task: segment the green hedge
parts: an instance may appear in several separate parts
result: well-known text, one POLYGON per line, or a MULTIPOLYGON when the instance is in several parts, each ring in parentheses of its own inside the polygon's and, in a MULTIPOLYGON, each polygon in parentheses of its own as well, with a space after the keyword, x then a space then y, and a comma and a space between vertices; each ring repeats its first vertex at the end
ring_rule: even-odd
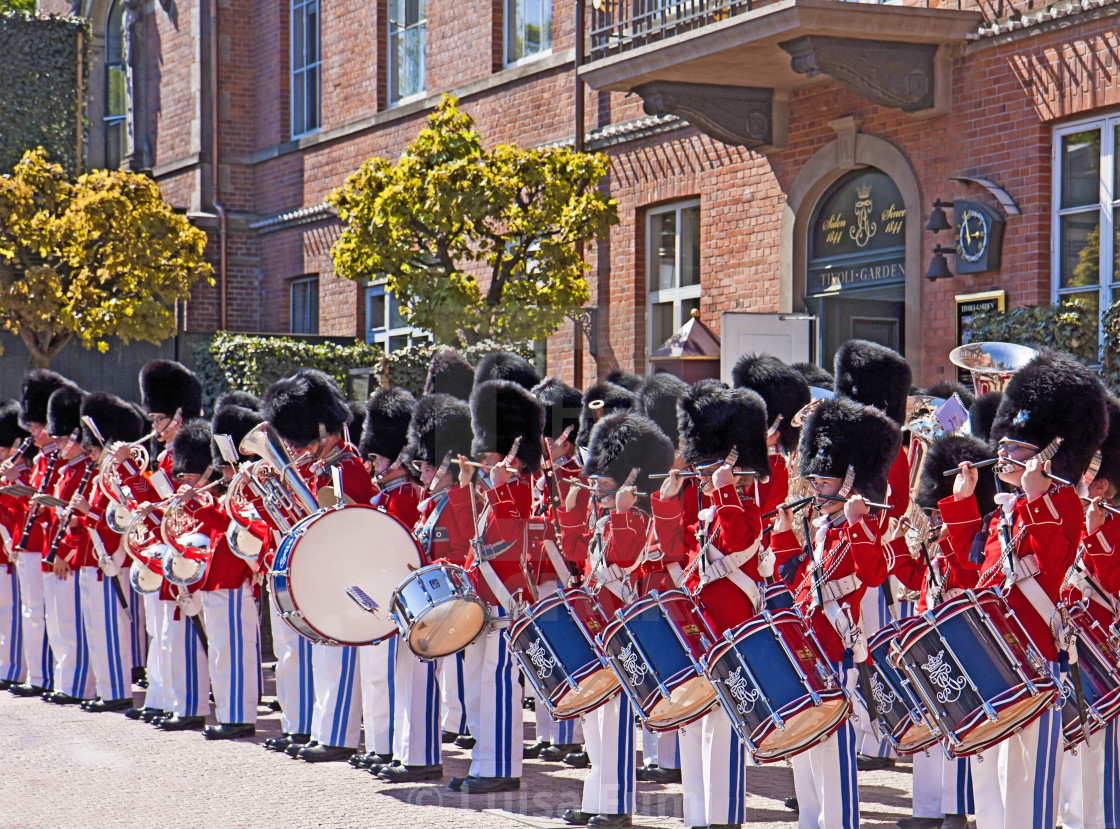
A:
POLYGON ((89 79, 89 61, 90 25, 88 20, 73 17, 37 16, 21 13, 0 13, 0 94, 4 103, 0 108, 0 173, 12 171, 27 150, 40 146, 73 176, 82 170, 81 147, 84 142, 85 85, 78 78, 89 79), (83 100, 81 113, 77 104, 83 100))
MULTIPOLYGON (((382 358, 378 365, 377 375, 386 379, 391 384, 406 388, 415 395, 419 395, 422 391, 430 362, 437 351, 447 346, 433 345, 415 345, 404 349, 400 349, 382 358)), ((485 340, 459 350, 468 362, 475 365, 488 353, 499 350, 509 351, 518 354, 533 363, 536 357, 532 341, 522 341, 514 343, 500 343, 490 340, 485 340)))

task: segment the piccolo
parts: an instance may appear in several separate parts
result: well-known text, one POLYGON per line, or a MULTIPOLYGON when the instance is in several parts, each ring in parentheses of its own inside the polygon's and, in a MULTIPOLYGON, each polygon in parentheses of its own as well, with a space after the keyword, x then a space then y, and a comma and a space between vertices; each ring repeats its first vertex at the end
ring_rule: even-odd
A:
MULTIPOLYGON (((999 462, 999 457, 973 462, 968 462, 968 468, 973 469, 977 469, 987 467, 995 464, 999 462)), ((949 478, 957 475, 961 473, 962 469, 958 466, 943 472, 943 477, 949 478)))
MULTIPOLYGON (((1073 486, 1070 481, 1058 476, 1040 469, 1044 477, 1062 486, 1073 486)), ((1022 468, 1026 467, 1026 462, 1021 461, 1008 457, 1003 460, 1007 463, 1022 468)))
MULTIPOLYGON (((682 471, 676 476, 681 480, 690 478, 709 477, 714 473, 712 472, 682 471)), ((761 473, 754 470, 738 469, 732 469, 731 472, 734 476, 761 476, 761 473)), ((669 478, 671 473, 651 473, 648 477, 652 480, 660 480, 669 478)))
POLYGON ((764 520, 776 516, 780 510, 784 509, 795 513, 803 508, 814 500, 814 496, 807 496, 805 497, 782 505, 775 509, 765 513, 760 517, 764 520))
MULTIPOLYGON (((604 489, 575 480, 570 479, 564 482, 568 485, 605 495, 617 493, 620 490, 610 489, 604 489)), ((644 497, 648 497, 649 493, 637 491, 634 494, 644 497)))
MULTIPOLYGON (((865 503, 868 508, 874 510, 889 510, 893 508, 890 504, 879 503, 865 500, 865 503)), ((851 499, 837 496, 825 495, 817 495, 813 498, 846 503, 851 499)))

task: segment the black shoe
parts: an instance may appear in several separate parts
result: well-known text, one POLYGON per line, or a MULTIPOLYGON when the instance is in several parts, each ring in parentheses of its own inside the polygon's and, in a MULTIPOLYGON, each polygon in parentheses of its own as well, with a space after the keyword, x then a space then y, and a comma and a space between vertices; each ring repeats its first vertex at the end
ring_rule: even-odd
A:
POLYGON ((338 762, 346 760, 356 752, 355 748, 342 746, 331 746, 323 744, 317 744, 313 746, 305 746, 299 751, 297 758, 309 763, 330 762, 338 762))
POLYGON ((124 712, 126 717, 133 720, 141 720, 145 711, 150 709, 133 707, 124 712))
POLYGON ((857 771, 874 771, 892 767, 896 764, 894 759, 889 757, 878 757, 861 754, 857 754, 857 771))
POLYGON ((301 750, 307 747, 313 747, 319 744, 315 741, 309 741, 306 743, 299 743, 292 740, 284 751, 284 753, 293 758, 297 757, 301 750))
POLYGON ((389 763, 381 763, 375 762, 368 766, 367 769, 368 773, 377 778, 383 770, 393 767, 402 765, 394 761, 389 763))
POLYGON ((522 706, 524 710, 535 711, 535 698, 531 697, 524 697, 522 700, 522 706))
POLYGON ((476 742, 475 738, 469 735, 458 735, 454 741, 454 743, 458 748, 469 749, 473 748, 476 742))
POLYGON ((12 694, 21 697, 36 697, 41 696, 49 690, 44 687, 40 686, 31 685, 24 683, 11 685, 7 690, 12 694))
POLYGON ((631 825, 633 817, 629 814, 600 814, 592 817, 589 821, 587 825, 591 827, 597 827, 600 829, 620 829, 620 827, 626 827, 631 825))
POLYGON ((902 829, 941 829, 943 822, 942 818, 912 817, 908 816, 902 818, 897 821, 897 825, 902 829))
POLYGON ((173 731, 200 730, 204 728, 206 718, 202 716, 188 716, 186 717, 175 714, 160 721, 157 727, 165 731, 173 731))
POLYGON ((129 711, 132 704, 132 698, 124 698, 109 700, 100 698, 82 704, 82 709, 88 712, 95 713, 112 712, 129 711))
POLYGON ((146 723, 150 723, 169 716, 169 713, 161 709, 146 707, 142 709, 139 719, 146 723))
POLYGON ((54 704, 68 706, 82 703, 84 700, 62 692, 56 692, 48 698, 44 696, 44 699, 54 704))
POLYGON ((394 783, 405 783, 441 780, 443 775, 443 764, 434 765, 392 765, 384 767, 377 776, 384 781, 394 783))
POLYGON ((143 666, 137 666, 132 668, 131 674, 132 684, 136 685, 143 688, 147 688, 149 684, 146 673, 146 668, 143 666))
POLYGON ((643 774, 641 779, 646 782, 661 784, 681 783, 681 769, 664 768, 657 766, 651 766, 649 767, 644 767, 643 774))
POLYGON ((459 791, 464 794, 479 794, 511 791, 520 789, 520 778, 510 777, 467 777, 461 785, 459 791))
POLYGON ((455 732, 443 730, 441 737, 441 743, 446 744, 453 743, 459 735, 455 732))
POLYGON ((741 829, 742 825, 737 823, 735 824, 709 824, 707 829, 741 829))
POLYGON ((588 755, 585 751, 570 753, 563 758, 563 762, 571 767, 583 769, 589 767, 590 763, 588 755))
POLYGON ((941 829, 967 829, 968 819, 967 815, 959 813, 951 813, 945 815, 941 825, 941 829))
POLYGON ((584 812, 578 809, 570 809, 565 810, 562 816, 563 820, 570 825, 581 826, 587 825, 591 818, 595 816, 595 813, 584 812))
POLYGON ((6 690, 16 683, 16 680, 4 679, 0 681, 0 691, 6 690))
POLYGON ((368 769, 374 762, 372 753, 356 753, 348 759, 348 764, 355 768, 362 769, 368 769))
POLYGON ((211 740, 222 740, 243 738, 254 736, 256 732, 255 725, 248 723, 222 723, 215 726, 209 726, 205 728, 203 734, 206 739, 211 740))
POLYGON ((455 791, 460 791, 463 784, 467 778, 451 778, 448 785, 448 789, 455 791))
POLYGON ((268 738, 263 742, 263 746, 268 750, 272 751, 283 752, 291 743, 290 734, 286 733, 282 733, 280 737, 274 737, 268 738))
POLYGON ((540 740, 531 746, 523 748, 523 759, 537 759, 541 754, 544 749, 551 747, 550 741, 544 740, 540 740))
POLYGON ((783 804, 786 808, 799 813, 799 805, 796 796, 791 796, 785 800, 783 804))
POLYGON ((281 704, 278 699, 271 699, 266 703, 266 707, 268 707, 271 711, 279 713, 282 712, 282 708, 281 704))
POLYGON ((540 759, 549 762, 561 762, 566 755, 570 754, 582 752, 582 744, 558 744, 549 746, 540 752, 540 759))

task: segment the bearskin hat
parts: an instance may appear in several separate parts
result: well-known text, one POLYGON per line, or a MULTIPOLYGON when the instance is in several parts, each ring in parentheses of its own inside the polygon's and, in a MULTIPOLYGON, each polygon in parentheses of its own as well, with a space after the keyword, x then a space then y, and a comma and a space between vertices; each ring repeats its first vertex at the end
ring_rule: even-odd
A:
POLYGON ((976 398, 969 408, 969 416, 970 430, 973 435, 984 441, 990 441, 991 430, 994 419, 1002 398, 1002 391, 991 391, 976 398))
POLYGON ((360 401, 352 400, 345 404, 351 415, 351 419, 347 426, 347 432, 351 444, 355 446, 360 446, 364 434, 364 430, 366 419, 366 405, 360 401))
POLYGON ((1052 458, 1051 470, 1058 476, 1074 482, 1081 478, 1105 436, 1108 420, 1104 386, 1092 371, 1069 355, 1043 348, 1039 353, 1013 375, 1006 386, 992 425, 990 440, 994 444, 1003 438, 1029 443, 1043 450, 1058 436, 1064 440, 1052 458))
POLYGON ((330 377, 321 371, 310 369, 301 369, 290 377, 279 380, 267 389, 262 400, 262 413, 281 438, 297 446, 305 446, 320 438, 320 425, 328 432, 335 432, 350 421, 351 414, 338 387, 330 377))
POLYGON ((19 423, 25 429, 31 423, 46 424, 48 401, 52 393, 60 387, 70 382, 56 372, 44 369, 34 369, 24 376, 21 387, 21 412, 19 423))
POLYGON ((218 397, 214 405, 215 412, 225 406, 234 405, 259 412, 261 408, 262 403, 260 398, 250 392, 238 390, 232 390, 224 393, 218 397))
POLYGON ((677 416, 677 402, 689 391, 689 387, 685 382, 674 375, 663 371, 646 378, 638 392, 641 403, 641 411, 645 416, 654 421, 675 447, 679 445, 679 436, 677 416))
POLYGON ((889 471, 900 449, 901 435, 899 425, 879 409, 839 396, 833 399, 820 401, 803 425, 799 446, 800 458, 799 472, 802 477, 816 476, 845 478, 849 467, 854 471, 854 489, 870 500, 882 502, 886 495, 889 471))
POLYGON ((544 435, 554 440, 559 438, 566 428, 571 427, 568 437, 569 442, 575 443, 582 406, 582 397, 579 391, 557 377, 549 376, 533 388, 532 393, 545 406, 545 416, 544 435))
POLYGON ((1095 478, 1107 480, 1111 487, 1120 487, 1120 400, 1110 394, 1105 397, 1108 411, 1108 428, 1106 436, 1099 450, 1100 456, 1095 478))
POLYGON ((529 391, 539 383, 541 379, 530 363, 518 355, 510 352, 500 351, 487 353, 480 361, 475 371, 474 378, 475 387, 486 381, 497 380, 502 380, 514 382, 529 391))
POLYGON ((545 417, 544 406, 521 385, 510 380, 489 380, 477 385, 472 393, 470 403, 473 430, 472 453, 476 457, 489 452, 505 455, 509 452, 516 437, 521 436, 521 441, 516 455, 525 473, 539 472, 542 453, 541 439, 545 417))
POLYGON ((723 459, 736 447, 738 451, 737 468, 754 470, 765 476, 769 474, 768 448, 766 442, 768 427, 766 406, 761 396, 749 389, 726 390, 707 386, 699 389, 693 388, 678 401, 678 427, 681 438, 682 459, 690 466, 723 459))
POLYGON ((96 437, 85 422, 84 418, 92 419, 105 443, 122 442, 130 443, 144 436, 147 420, 138 411, 134 405, 115 395, 104 392, 96 392, 85 396, 80 408, 81 424, 81 445, 88 450, 100 446, 96 437))
POLYGON ((0 447, 9 448, 29 437, 29 433, 20 425, 20 403, 14 400, 0 401, 0 447))
MULTIPOLYGON (((986 443, 973 436, 953 433, 943 433, 934 438, 926 453, 922 462, 919 491, 915 500, 922 508, 935 509, 941 500, 952 495, 956 477, 945 477, 943 473, 956 468, 963 462, 978 462, 992 457, 992 451, 986 443)), ((996 480, 990 469, 983 469, 979 471, 975 494, 980 514, 985 516, 995 508, 996 480)))
POLYGON ((768 421, 772 424, 780 414, 782 418, 778 428, 782 448, 788 451, 795 450, 801 429, 793 425, 793 416, 812 400, 808 382, 805 376, 776 357, 768 354, 749 354, 741 356, 732 370, 733 386, 751 389, 759 394, 765 402, 768 421))
POLYGON ((188 474, 201 474, 214 464, 211 451, 212 433, 210 423, 200 418, 183 424, 172 440, 172 466, 171 471, 172 477, 188 474))
POLYGON ((873 406, 883 411, 898 424, 905 424, 907 399, 911 386, 912 372, 904 358, 894 350, 876 343, 864 340, 849 340, 841 345, 836 354, 834 366, 835 380, 835 391, 845 395, 860 403, 873 406))
POLYGON ((605 382, 613 383, 635 393, 638 393, 643 383, 643 379, 636 374, 622 369, 613 369, 604 378, 605 382))
POLYGON ((669 440, 653 421, 635 412, 618 411, 598 421, 592 431, 588 458, 583 467, 583 475, 603 475, 614 479, 621 487, 635 467, 640 470, 634 484, 638 491, 650 492, 656 489, 649 475, 666 473, 673 463, 674 449, 669 440))
POLYGON ((139 378, 141 394, 141 402, 147 413, 159 413, 171 417, 181 409, 183 422, 202 416, 202 386, 200 381, 189 369, 177 362, 165 360, 156 360, 148 363, 141 370, 139 378))
POLYGON ((795 362, 790 367, 802 374, 805 378, 809 386, 825 389, 829 391, 834 391, 834 379, 833 375, 823 368, 813 363, 807 362, 795 362))
POLYGON ((425 382, 422 394, 446 393, 467 402, 474 384, 475 370, 463 356, 449 346, 438 351, 432 359, 425 382))
POLYGON ((597 420, 616 411, 641 411, 641 401, 636 393, 608 381, 601 381, 589 387, 583 394, 577 442, 581 447, 589 445, 591 432, 597 420))
POLYGON ((395 460, 406 446, 408 427, 417 402, 412 394, 401 388, 393 387, 379 389, 371 395, 366 405, 366 417, 359 449, 359 456, 364 460, 374 453, 395 460))
POLYGON ((87 393, 68 382, 54 391, 48 399, 47 418, 45 429, 48 435, 59 438, 66 437, 75 432, 80 432, 81 424, 81 404, 87 393))
POLYGON ((950 399, 954 394, 958 395, 965 409, 969 409, 975 401, 975 394, 962 384, 954 380, 942 380, 931 385, 924 390, 924 394, 946 400, 950 399))
POLYGON ((423 396, 416 404, 409 426, 406 456, 416 463, 427 463, 438 467, 447 455, 454 457, 458 455, 470 456, 473 438, 470 407, 467 403, 449 394, 436 393, 423 396))
MULTIPOLYGON (((251 458, 240 453, 240 444, 247 434, 264 420, 259 410, 226 401, 225 395, 219 401, 211 423, 211 429, 214 436, 227 435, 231 438, 242 460, 251 460, 251 458)), ((215 443, 211 448, 212 462, 216 469, 226 463, 215 443)))

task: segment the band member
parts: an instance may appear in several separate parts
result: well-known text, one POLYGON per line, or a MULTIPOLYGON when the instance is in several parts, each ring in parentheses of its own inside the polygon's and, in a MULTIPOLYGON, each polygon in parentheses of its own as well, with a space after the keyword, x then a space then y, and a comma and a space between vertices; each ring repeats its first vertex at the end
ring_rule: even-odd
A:
POLYGON ((590 441, 591 432, 596 422, 610 414, 620 411, 640 412, 642 408, 641 400, 635 392, 607 380, 603 380, 592 385, 584 391, 576 443, 580 447, 587 447, 590 441))
MULTIPOLYGON (((23 502, 13 495, 0 493, 0 691, 24 682, 26 674, 22 637, 22 614, 18 578, 16 570, 18 555, 13 552, 13 535, 18 536, 22 529, 26 512, 23 502)), ((32 446, 29 433, 19 425, 20 409, 17 400, 0 401, 0 485, 6 486, 12 483, 27 485, 30 479, 30 467, 26 459, 32 446)))
POLYGON ((542 380, 528 361, 516 354, 503 351, 494 351, 485 355, 480 361, 475 370, 474 379, 475 387, 486 381, 497 380, 513 382, 521 386, 526 390, 530 390, 542 380))
MULTIPOLYGON (((637 413, 617 412, 600 420, 592 430, 583 474, 588 477, 596 476, 594 517, 577 510, 579 499, 575 486, 569 489, 565 506, 559 517, 565 555, 574 561, 587 560, 589 577, 587 587, 608 616, 638 597, 629 575, 640 567, 651 536, 652 522, 647 513, 635 508, 641 497, 638 493, 651 491, 651 474, 667 472, 673 458, 673 447, 654 422, 637 413)), ((622 693, 592 711, 584 725, 585 744, 591 768, 585 780, 581 808, 566 811, 563 819, 570 824, 609 827, 629 826, 634 809, 636 781, 635 775, 634 710, 629 698, 622 693)))
MULTIPOLYGON (((979 470, 965 466, 956 478, 953 496, 940 501, 940 510, 956 555, 967 556, 978 533, 983 533, 978 557, 968 559, 979 572, 978 588, 1003 585, 1009 604, 1056 678, 1065 673, 1069 658, 1067 636, 1055 611, 1062 582, 1074 558, 1080 540, 1083 517, 1079 500, 1072 486, 1054 486, 1047 472, 1074 482, 1081 478, 1103 438, 1107 422, 1104 387, 1089 369, 1067 355, 1044 350, 1010 378, 991 429, 1002 463, 996 467, 999 479, 1015 491, 984 525, 974 495, 979 470), (1058 625, 1057 636, 1051 631, 1051 623, 1058 625)), ((1061 714, 1048 708, 1039 718, 980 755, 982 762, 972 764, 978 826, 990 827, 1055 826, 1062 757, 1061 714)))
MULTIPOLYGON (((813 486, 818 517, 812 522, 811 559, 795 589, 795 602, 849 689, 855 686, 855 668, 868 657, 860 610, 864 591, 878 587, 887 576, 878 520, 871 516, 865 498, 881 502, 887 493, 889 471, 898 454, 901 439, 899 427, 880 410, 841 397, 821 401, 804 422, 799 447, 799 473, 813 486)), ((855 734, 850 723, 845 723, 833 736, 791 759, 801 826, 805 829, 841 827, 855 829, 859 824, 855 734)), ((788 509, 780 509, 773 530, 771 549, 777 565, 800 553, 802 548, 792 529, 793 516, 788 509)))
POLYGON ((540 471, 543 406, 520 384, 504 380, 489 380, 476 385, 470 400, 473 432, 472 453, 483 465, 481 500, 475 498, 475 469, 464 456, 460 458, 460 486, 450 491, 451 506, 464 521, 469 514, 476 531, 465 563, 476 590, 490 608, 488 627, 463 653, 467 719, 471 735, 476 739, 468 778, 453 778, 449 786, 468 795, 519 789, 522 764, 522 725, 516 668, 504 632, 516 607, 533 601, 533 590, 525 571, 528 523, 533 505, 529 475, 540 471))
POLYGON ((656 423, 661 430, 669 439, 672 446, 678 447, 680 438, 678 431, 677 402, 688 393, 689 387, 684 381, 666 372, 659 372, 645 379, 638 391, 641 413, 656 423))
POLYGON ((813 363, 805 362, 792 363, 790 367, 802 374, 811 388, 815 388, 831 392, 835 386, 834 376, 829 372, 823 368, 813 363))
MULTIPOLYGON (((344 427, 352 417, 337 386, 325 373, 303 368, 292 376, 274 383, 263 397, 263 415, 290 448, 294 457, 301 458, 311 492, 318 497, 328 487, 336 488, 335 497, 366 505, 375 497, 372 482, 357 454, 357 449, 344 441, 344 427)), ((360 695, 356 692, 357 648, 349 646, 340 647, 312 644, 315 701, 310 742, 302 746, 294 742, 284 750, 290 755, 311 762, 346 761, 356 750, 360 734, 360 695)))
POLYGON ((422 392, 423 396, 435 394, 448 394, 465 402, 469 401, 470 394, 474 385, 474 368, 454 348, 442 347, 432 358, 422 392))

